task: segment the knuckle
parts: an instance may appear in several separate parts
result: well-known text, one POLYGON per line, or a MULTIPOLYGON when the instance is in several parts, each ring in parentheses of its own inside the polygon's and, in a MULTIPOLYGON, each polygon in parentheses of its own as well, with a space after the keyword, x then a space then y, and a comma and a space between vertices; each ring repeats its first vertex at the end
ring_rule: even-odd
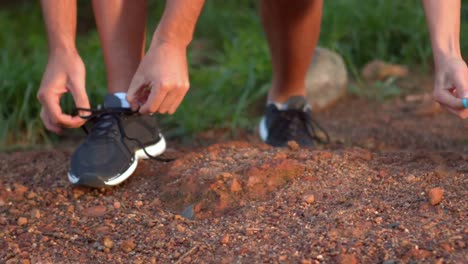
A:
POLYGON ((171 88, 169 84, 161 84, 159 89, 160 89, 161 92, 168 92, 170 89, 171 88))
POLYGON ((149 113, 153 113, 157 111, 158 109, 155 107, 157 106, 151 105, 147 108, 147 111, 145 112, 149 113))
POLYGON ((39 101, 42 102, 46 99, 47 95, 45 91, 44 93, 44 91, 40 89, 37 93, 37 95, 36 96, 39 101))

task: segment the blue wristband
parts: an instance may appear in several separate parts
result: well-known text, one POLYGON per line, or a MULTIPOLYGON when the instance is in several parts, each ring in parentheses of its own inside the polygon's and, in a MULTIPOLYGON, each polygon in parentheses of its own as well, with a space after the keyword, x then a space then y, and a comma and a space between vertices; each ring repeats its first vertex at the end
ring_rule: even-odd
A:
POLYGON ((463 98, 462 101, 463 107, 466 109, 468 109, 468 98, 463 98))

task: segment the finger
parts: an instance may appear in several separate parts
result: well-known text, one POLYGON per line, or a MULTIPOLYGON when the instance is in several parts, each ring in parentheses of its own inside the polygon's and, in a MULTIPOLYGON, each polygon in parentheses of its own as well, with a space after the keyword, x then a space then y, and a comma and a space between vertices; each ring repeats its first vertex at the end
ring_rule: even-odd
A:
POLYGON ((90 104, 88 96, 86 92, 85 84, 85 80, 83 79, 78 79, 76 80, 72 80, 70 84, 68 85, 68 89, 72 95, 73 99, 74 99, 75 105, 78 108, 90 108, 90 104))
POLYGON ((457 110, 459 110, 463 109, 462 99, 456 97, 450 90, 446 89, 437 89, 434 93, 434 99, 438 102, 444 106, 457 110))
POLYGON ((136 74, 132 79, 129 88, 127 92, 126 98, 130 105, 133 110, 135 110, 139 107, 139 103, 137 99, 138 95, 142 88, 146 86, 144 79, 140 77, 136 74))
POLYGON ((468 97, 468 71, 464 70, 465 71, 458 72, 458 74, 455 74, 454 77, 453 83, 455 87, 455 89, 459 98, 464 98, 468 97))
MULTIPOLYGON (((73 80, 72 83, 68 86, 70 86, 68 90, 70 91, 74 100, 75 106, 77 108, 84 108, 88 109, 90 108, 90 104, 88 96, 86 92, 84 79, 73 80)), ((89 113, 85 112, 82 111, 77 113, 80 116, 85 116, 89 113)), ((82 125, 87 121, 81 118, 81 125, 82 125)))
POLYGON ((160 106, 158 110, 159 113, 164 114, 169 113, 169 110, 172 109, 174 104, 178 101, 179 101, 179 98, 182 97, 182 93, 176 89, 177 90, 173 90, 167 94, 160 106))
POLYGON ((155 113, 159 111, 160 106, 165 99, 170 89, 168 86, 162 86, 158 87, 152 87, 150 94, 146 102, 141 106, 140 111, 141 114, 146 114, 155 113))
POLYGON ((60 96, 53 95, 48 97, 44 98, 43 102, 43 106, 45 109, 45 113, 47 113, 47 116, 52 125, 56 126, 60 126, 72 128, 77 128, 84 124, 85 120, 84 120, 78 116, 73 117, 70 115, 63 114, 62 110, 60 106, 60 96))
POLYGON ((42 109, 40 115, 41 118, 44 125, 46 129, 57 134, 61 134, 62 133, 62 129, 60 127, 53 124, 52 123, 48 117, 49 116, 45 113, 44 109, 42 109))
POLYGON ((448 107, 447 106, 443 106, 445 109, 453 114, 458 116, 463 119, 464 119, 468 118, 468 109, 459 110, 448 107))
POLYGON ((189 86, 185 87, 187 88, 182 89, 180 94, 179 95, 173 102, 171 107, 168 111, 168 114, 174 114, 182 102, 189 88, 189 86))

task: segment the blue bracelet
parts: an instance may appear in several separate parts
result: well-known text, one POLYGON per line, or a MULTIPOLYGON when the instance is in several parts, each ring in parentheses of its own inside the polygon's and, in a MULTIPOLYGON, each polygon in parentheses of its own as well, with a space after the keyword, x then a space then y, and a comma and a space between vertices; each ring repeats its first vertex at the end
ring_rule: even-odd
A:
POLYGON ((466 109, 468 109, 468 98, 463 98, 462 101, 463 107, 466 109))

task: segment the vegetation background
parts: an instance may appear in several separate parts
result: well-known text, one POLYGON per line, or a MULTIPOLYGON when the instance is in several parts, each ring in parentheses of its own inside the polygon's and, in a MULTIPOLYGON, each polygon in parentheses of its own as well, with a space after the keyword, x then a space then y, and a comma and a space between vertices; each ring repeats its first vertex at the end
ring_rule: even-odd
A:
MULTIPOLYGON (((194 41, 189 49, 191 88, 179 110, 173 116, 161 116, 162 127, 170 137, 189 138, 198 132, 215 127, 225 127, 234 129, 255 127, 257 120, 252 106, 264 99, 270 79, 270 64, 267 47, 257 13, 257 1, 251 0, 221 1, 208 0, 198 24, 194 41)), ((358 79, 358 73, 363 64, 376 58, 407 65, 430 73, 432 62, 430 44, 424 16, 420 1, 354 0, 325 1, 320 44, 341 54, 346 61, 351 77, 358 79)), ((47 45, 40 7, 38 1, 0 0, 0 150, 54 143, 57 137, 46 132, 41 123, 39 116, 40 106, 36 99, 36 94, 47 59, 47 45)), ((77 44, 79 51, 87 66, 87 90, 94 107, 99 104, 106 91, 106 79, 100 45, 94 22, 90 1, 79 1, 79 20, 77 44)), ((164 7, 164 1, 149 0, 148 35, 152 34, 164 7)), ((461 40, 463 53, 468 55, 468 5, 465 1, 462 8, 462 25, 461 40)), ((73 104, 69 96, 62 101, 66 111, 71 111, 73 104)))

